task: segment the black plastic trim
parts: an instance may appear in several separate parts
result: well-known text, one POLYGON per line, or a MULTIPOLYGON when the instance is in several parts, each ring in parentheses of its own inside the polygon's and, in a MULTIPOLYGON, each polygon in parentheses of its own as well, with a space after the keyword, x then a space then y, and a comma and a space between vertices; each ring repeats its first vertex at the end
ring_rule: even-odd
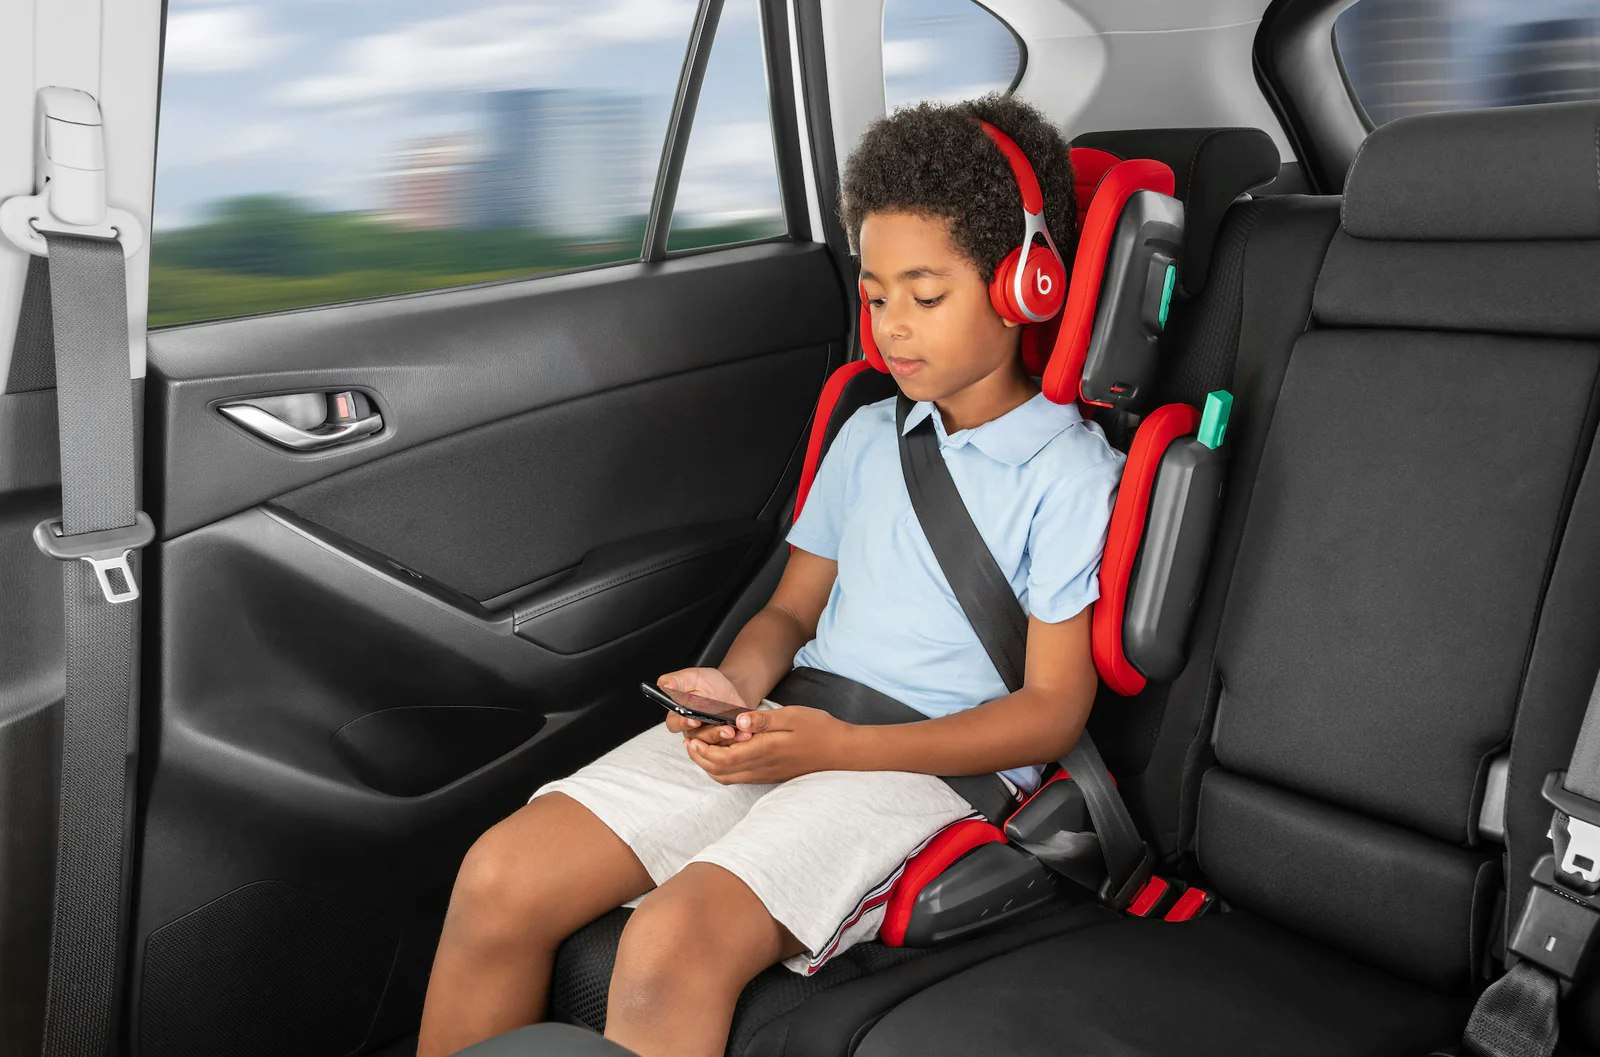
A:
POLYGON ((1340 193, 1346 175, 1369 126, 1354 104, 1333 44, 1333 21, 1355 0, 1274 0, 1263 16, 1253 51, 1253 66, 1263 94, 1278 117, 1312 188, 1322 194, 1340 193))
POLYGON ((663 259, 674 210, 679 179, 691 134, 693 121, 723 6, 723 0, 700 0, 690 37, 663 145, 663 150, 641 252, 641 259, 647 262, 657 262, 663 259))
POLYGON ((763 37, 772 132, 781 201, 789 236, 797 240, 808 241, 812 238, 809 219, 809 204, 806 199, 796 92, 792 68, 788 5, 786 0, 760 0, 760 13, 763 37))

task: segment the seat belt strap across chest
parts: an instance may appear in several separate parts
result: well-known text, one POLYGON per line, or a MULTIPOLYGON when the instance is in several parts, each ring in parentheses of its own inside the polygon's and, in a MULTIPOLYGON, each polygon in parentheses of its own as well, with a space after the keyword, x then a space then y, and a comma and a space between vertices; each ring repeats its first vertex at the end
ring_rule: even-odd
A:
MULTIPOLYGON (((56 390, 62 500, 61 517, 40 522, 32 535, 41 552, 62 562, 65 684, 54 889, 44 1023, 44 1057, 109 1057, 116 1044, 127 910, 126 882, 136 744, 139 594, 133 555, 154 538, 153 524, 138 508, 137 455, 125 260, 143 241, 139 224, 128 212, 105 205, 103 172, 57 166, 48 152, 58 140, 42 133, 40 191, 0 202, 0 231, 32 255, 7 384, 8 391, 56 390)), ((98 106, 90 95, 70 89, 46 88, 39 93, 39 120, 67 125, 60 142, 79 146, 83 159, 101 156, 84 145, 100 134, 98 106)))
MULTIPOLYGON (((959 604, 1010 693, 1024 686, 1028 619, 961 497, 938 445, 931 414, 907 433, 904 426, 913 403, 902 394, 897 397, 896 423, 903 474, 916 516, 959 604)), ((1120 910, 1128 906, 1150 875, 1153 861, 1087 730, 1060 763, 1081 790, 1107 865, 1107 879, 1100 893, 1101 901, 1120 910)), ((1047 848, 1026 848, 1048 862, 1047 848)))

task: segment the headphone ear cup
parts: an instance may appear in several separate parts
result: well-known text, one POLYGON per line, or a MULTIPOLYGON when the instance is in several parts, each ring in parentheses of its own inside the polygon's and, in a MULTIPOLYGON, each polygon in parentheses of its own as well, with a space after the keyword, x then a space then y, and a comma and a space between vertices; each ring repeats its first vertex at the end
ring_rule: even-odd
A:
POLYGON ((858 287, 859 304, 858 331, 865 356, 870 365, 878 371, 887 373, 887 366, 877 346, 873 335, 871 314, 864 287, 858 287))
POLYGON ((1023 295, 1030 310, 1046 319, 1052 318, 1060 312, 1065 300, 1067 283, 1061 261, 1047 247, 1035 245, 1029 251, 1023 275, 1023 295))
POLYGON ((1011 251, 999 264, 989 285, 989 296, 992 307, 1004 319, 1021 325, 1031 322, 1014 303, 1012 295, 1015 269, 1022 253, 1019 248, 1011 251))
MULTIPOLYGON (((1029 249, 1022 279, 1026 307, 1045 320, 1055 317, 1060 311, 1066 298, 1066 280, 1061 262, 1047 247, 1035 245, 1029 249)), ((1013 293, 1016 269, 1022 259, 1021 247, 1011 251, 998 267, 989 288, 990 303, 1004 319, 1020 324, 1039 322, 1025 313, 1022 306, 1017 305, 1013 293)))

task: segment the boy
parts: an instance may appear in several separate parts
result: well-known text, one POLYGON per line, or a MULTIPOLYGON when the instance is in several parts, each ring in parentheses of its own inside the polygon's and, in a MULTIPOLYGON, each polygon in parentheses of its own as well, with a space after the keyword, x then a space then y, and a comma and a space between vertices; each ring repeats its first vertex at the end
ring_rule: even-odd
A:
POLYGON ((770 602, 743 627, 720 666, 668 672, 658 683, 735 704, 760 704, 792 667, 815 667, 857 680, 921 711, 928 720, 891 726, 852 726, 817 708, 764 706, 730 726, 703 726, 675 715, 567 778, 543 787, 528 805, 478 839, 461 866, 430 981, 418 1055, 437 1057, 543 1016, 555 950, 567 936, 613 907, 638 901, 621 940, 609 995, 607 1036, 647 1057, 722 1055, 737 997, 752 978, 777 961, 806 974, 877 929, 882 897, 910 853, 972 808, 937 776, 1000 773, 1024 793, 1037 785, 1041 766, 1066 754, 1080 735, 1097 686, 1089 648, 1090 606, 1122 459, 1075 407, 1050 404, 1021 366, 1018 328, 990 305, 988 284, 1001 260, 1022 242, 1023 216, 1016 177, 977 119, 996 125, 1023 149, 1044 192, 1046 221, 1068 263, 1074 246, 1073 186, 1064 142, 1033 108, 994 95, 968 104, 907 108, 871 127, 846 167, 840 216, 859 251, 874 340, 913 408, 906 428, 932 416, 942 453, 979 529, 1029 614, 1025 687, 1009 695, 942 575, 908 501, 899 460, 892 399, 858 410, 837 434, 788 539, 795 547, 770 602))

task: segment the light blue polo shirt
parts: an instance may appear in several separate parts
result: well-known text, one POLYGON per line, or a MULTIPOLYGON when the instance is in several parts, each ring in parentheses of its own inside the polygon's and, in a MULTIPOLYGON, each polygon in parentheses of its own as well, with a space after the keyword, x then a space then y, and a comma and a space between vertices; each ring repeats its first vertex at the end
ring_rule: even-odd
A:
MULTIPOLYGON (((796 547, 838 562, 838 573, 813 639, 796 653, 793 665, 814 667, 862 682, 935 718, 1005 696, 1008 691, 960 607, 921 529, 904 483, 895 428, 895 399, 891 398, 859 409, 840 429, 821 464, 799 517, 786 539, 796 547)), ((1041 393, 997 419, 948 435, 935 404, 919 401, 907 416, 907 431, 932 414, 941 452, 972 518, 1025 609, 1043 622, 1056 623, 1075 616, 1098 597, 1098 573, 1124 456, 1110 446, 1098 424, 1083 419, 1076 405, 1055 405, 1041 393)), ((1002 772, 1025 792, 1036 788, 1043 768, 1030 766, 1002 772)))

